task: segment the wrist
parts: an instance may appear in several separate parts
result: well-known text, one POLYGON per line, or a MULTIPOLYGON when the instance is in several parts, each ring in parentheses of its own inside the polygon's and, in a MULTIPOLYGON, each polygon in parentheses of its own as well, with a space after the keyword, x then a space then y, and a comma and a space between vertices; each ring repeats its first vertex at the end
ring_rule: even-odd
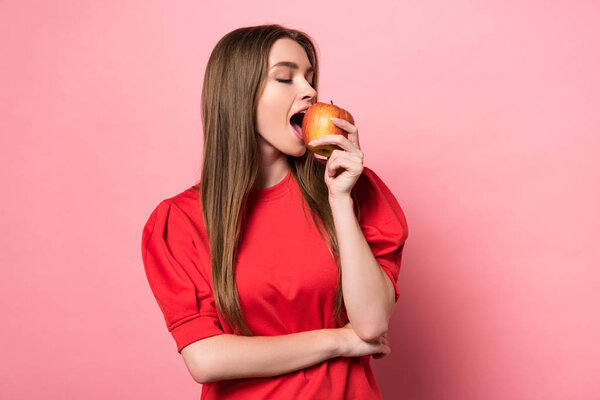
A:
POLYGON ((351 207, 353 203, 353 200, 349 193, 344 195, 339 195, 335 197, 331 196, 328 196, 328 200, 331 208, 341 208, 350 206, 351 207))
POLYGON ((338 329, 332 328, 334 329, 326 329, 331 339, 331 358, 343 356, 346 354, 346 342, 339 327, 338 329))

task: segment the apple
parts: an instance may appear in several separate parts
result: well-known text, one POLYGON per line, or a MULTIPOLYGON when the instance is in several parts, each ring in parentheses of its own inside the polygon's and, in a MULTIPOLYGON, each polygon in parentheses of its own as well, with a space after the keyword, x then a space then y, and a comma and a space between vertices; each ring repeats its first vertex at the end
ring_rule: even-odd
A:
POLYGON ((333 104, 333 100, 330 104, 318 102, 309 107, 306 112, 302 121, 302 131, 305 144, 310 151, 321 156, 328 157, 331 155, 332 151, 340 147, 336 145, 326 145, 312 146, 307 143, 322 136, 334 134, 341 135, 347 138, 348 133, 334 124, 330 117, 342 119, 354 124, 354 120, 351 114, 346 110, 333 104))

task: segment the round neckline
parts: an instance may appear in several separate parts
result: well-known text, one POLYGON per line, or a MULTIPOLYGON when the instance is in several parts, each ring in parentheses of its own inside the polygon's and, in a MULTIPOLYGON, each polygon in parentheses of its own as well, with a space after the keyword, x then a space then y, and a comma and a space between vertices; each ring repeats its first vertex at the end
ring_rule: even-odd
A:
POLYGON ((266 188, 252 188, 251 191, 252 197, 257 201, 264 201, 273 200, 283 196, 284 195, 289 192, 289 184, 292 174, 290 168, 284 178, 280 181, 274 185, 266 188))

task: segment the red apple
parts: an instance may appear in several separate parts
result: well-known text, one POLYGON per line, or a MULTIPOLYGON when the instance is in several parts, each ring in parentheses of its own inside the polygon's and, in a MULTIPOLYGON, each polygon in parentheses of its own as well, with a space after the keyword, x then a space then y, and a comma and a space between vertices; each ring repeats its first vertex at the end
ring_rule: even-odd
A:
POLYGON ((331 104, 318 102, 309 107, 306 112, 302 121, 302 131, 305 144, 310 151, 325 157, 329 157, 333 150, 340 148, 336 145, 326 145, 312 146, 307 143, 321 136, 335 134, 342 135, 347 138, 348 133, 334 124, 330 117, 342 119, 354 124, 354 120, 351 114, 342 108, 335 105, 331 100, 331 104))

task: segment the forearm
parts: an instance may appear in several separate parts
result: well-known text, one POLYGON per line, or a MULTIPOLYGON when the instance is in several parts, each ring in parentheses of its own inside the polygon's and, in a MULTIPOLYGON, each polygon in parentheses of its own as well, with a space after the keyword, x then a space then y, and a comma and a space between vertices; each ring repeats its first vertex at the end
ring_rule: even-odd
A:
POLYGON ((336 338, 334 329, 319 329, 277 336, 245 336, 226 334, 215 336, 210 353, 201 355, 204 367, 202 372, 201 383, 240 378, 276 376, 311 366, 328 359, 341 355, 342 349, 336 338))
POLYGON ((348 196, 333 200, 329 199, 336 228, 342 273, 342 285, 346 310, 353 328, 363 340, 370 340, 381 335, 387 331, 389 319, 393 310, 395 295, 390 288, 392 286, 386 274, 377 262, 361 229, 353 209, 353 199, 348 196))

